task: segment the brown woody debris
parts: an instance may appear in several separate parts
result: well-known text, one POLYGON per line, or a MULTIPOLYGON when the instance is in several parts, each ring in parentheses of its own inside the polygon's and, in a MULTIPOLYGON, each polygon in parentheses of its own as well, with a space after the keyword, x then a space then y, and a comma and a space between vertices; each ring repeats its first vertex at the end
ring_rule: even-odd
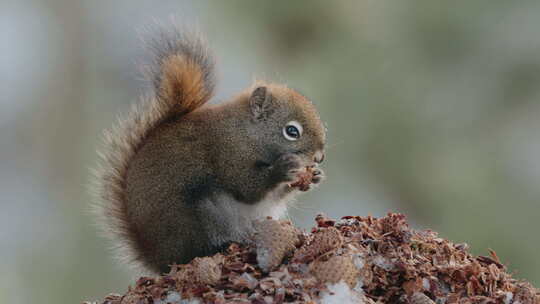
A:
POLYGON ((337 298, 344 288, 348 288, 350 296, 362 300, 349 302, 368 303, 406 303, 419 304, 448 303, 471 304, 475 303, 498 304, 540 304, 540 292, 528 283, 514 279, 494 252, 490 251, 488 256, 474 256, 467 252, 467 245, 455 244, 439 237, 433 231, 417 231, 410 229, 401 214, 389 214, 382 218, 347 216, 336 222, 323 216, 317 217, 317 227, 309 234, 299 232, 289 223, 267 219, 256 224, 259 232, 252 244, 240 246, 233 243, 224 254, 195 259, 190 264, 174 266, 169 274, 155 278, 143 277, 124 295, 110 294, 102 303, 118 304, 147 303, 315 303, 333 296, 337 298))
POLYGON ((333 227, 328 227, 330 228, 314 230, 310 238, 308 239, 309 243, 297 250, 293 258, 293 262, 305 263, 310 262, 322 255, 322 254, 330 252, 341 248, 343 244, 343 237, 340 231, 333 227))

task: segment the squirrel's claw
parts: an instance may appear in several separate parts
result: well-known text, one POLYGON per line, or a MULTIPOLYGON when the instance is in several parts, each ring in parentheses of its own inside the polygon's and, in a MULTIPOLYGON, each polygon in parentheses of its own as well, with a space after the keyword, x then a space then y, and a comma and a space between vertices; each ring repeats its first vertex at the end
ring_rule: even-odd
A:
POLYGON ((321 169, 317 168, 318 169, 313 170, 312 174, 313 174, 311 181, 312 184, 319 184, 325 177, 324 173, 321 169))

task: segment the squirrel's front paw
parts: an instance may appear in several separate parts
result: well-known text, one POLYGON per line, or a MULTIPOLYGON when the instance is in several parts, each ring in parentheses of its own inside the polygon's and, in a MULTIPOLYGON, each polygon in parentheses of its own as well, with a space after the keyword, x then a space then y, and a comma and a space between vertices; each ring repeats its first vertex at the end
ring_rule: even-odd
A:
POLYGON ((314 170, 313 168, 312 174, 311 183, 315 184, 319 184, 325 177, 324 171, 323 170, 319 168, 315 168, 314 170))
POLYGON ((288 185, 291 187, 294 187, 301 191, 307 191, 311 189, 311 184, 315 185, 321 182, 324 177, 322 170, 315 166, 310 166, 298 174, 297 179, 294 183, 288 185))
POLYGON ((282 155, 275 163, 272 167, 273 172, 273 176, 277 182, 293 182, 298 179, 298 175, 305 167, 304 163, 300 156, 291 153, 282 155))

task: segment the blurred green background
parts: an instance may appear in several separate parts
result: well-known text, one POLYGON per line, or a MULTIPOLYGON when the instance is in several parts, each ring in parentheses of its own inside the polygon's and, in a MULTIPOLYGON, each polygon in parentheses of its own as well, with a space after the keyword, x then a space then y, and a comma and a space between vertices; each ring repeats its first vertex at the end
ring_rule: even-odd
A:
POLYGON ((136 275, 113 260, 109 242, 98 236, 88 211, 88 169, 94 165, 101 131, 110 126, 118 113, 125 112, 148 87, 141 79, 138 64, 146 56, 139 38, 144 27, 175 14, 182 23, 197 26, 207 35, 218 61, 219 85, 217 100, 224 100, 251 83, 256 76, 285 82, 313 98, 328 126, 329 145, 324 166, 329 179, 313 193, 302 196, 290 216, 300 226, 309 227, 318 211, 334 217, 353 214, 381 216, 390 211, 404 212, 416 228, 430 228, 456 242, 467 242, 476 254, 487 254, 487 248, 494 249, 516 277, 526 279, 539 287, 540 215, 540 1, 188 1, 96 0, 0 1, 0 203, 0 303, 70 303, 103 298, 108 292, 123 292, 136 275))

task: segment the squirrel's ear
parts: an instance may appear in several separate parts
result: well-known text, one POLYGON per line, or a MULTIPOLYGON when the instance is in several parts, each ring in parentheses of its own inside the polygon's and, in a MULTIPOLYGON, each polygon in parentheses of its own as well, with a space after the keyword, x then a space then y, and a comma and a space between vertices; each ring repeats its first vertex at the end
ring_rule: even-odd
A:
POLYGON ((272 101, 272 97, 268 92, 267 87, 263 86, 258 86, 260 87, 255 88, 250 97, 249 100, 251 111, 255 119, 259 120, 263 120, 267 118, 271 114, 272 110, 272 106, 271 105, 272 101))

